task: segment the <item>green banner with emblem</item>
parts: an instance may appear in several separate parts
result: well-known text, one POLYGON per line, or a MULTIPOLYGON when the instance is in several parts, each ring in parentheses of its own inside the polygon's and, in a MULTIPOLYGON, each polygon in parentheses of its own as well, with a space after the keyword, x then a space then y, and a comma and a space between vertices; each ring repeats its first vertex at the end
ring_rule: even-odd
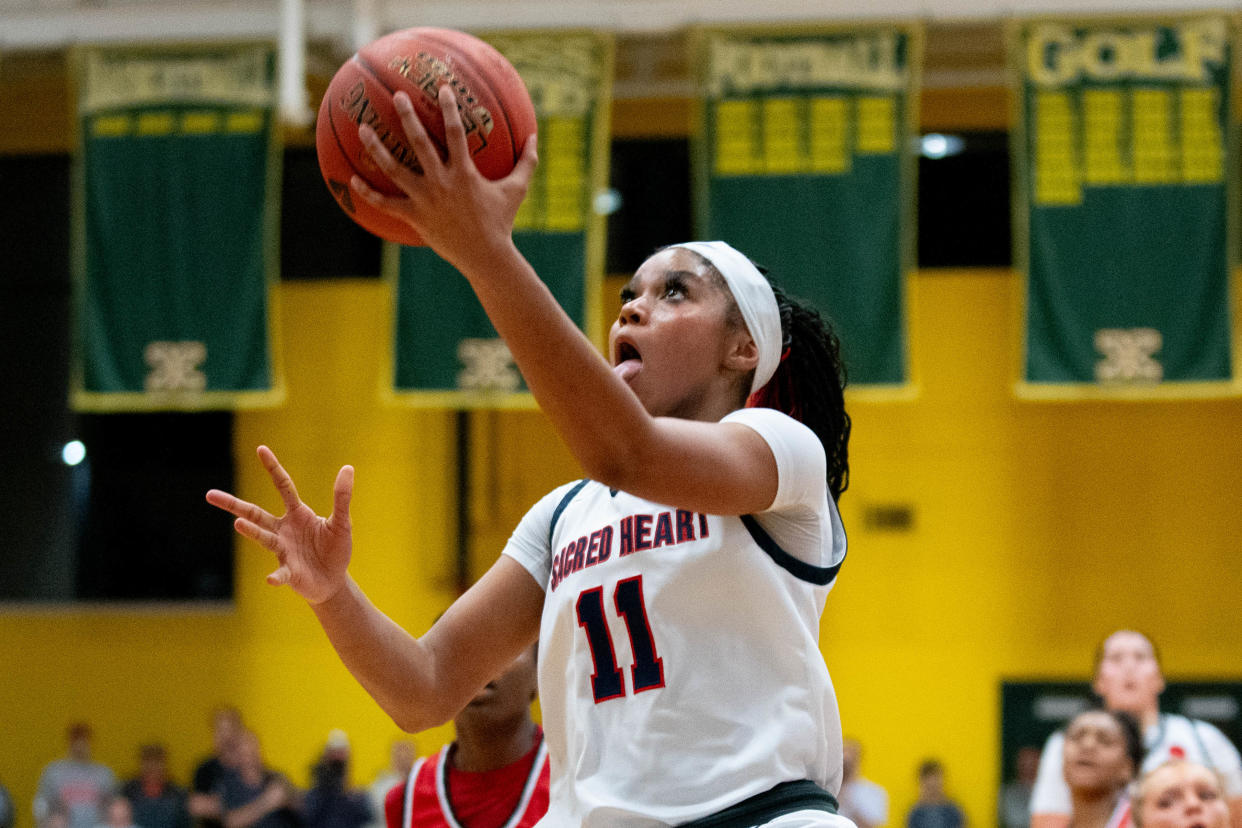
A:
POLYGON ((1236 33, 1233 19, 1221 14, 1188 17, 1020 21, 1010 31, 1010 63, 1018 120, 1013 143, 1015 182, 1015 264, 1021 276, 1018 395, 1033 398, 1144 398, 1238 394, 1232 300, 1237 154, 1232 115, 1236 33))
MULTIPOLYGON (((481 35, 513 64, 526 84, 537 112, 540 162, 515 222, 514 241, 572 319, 598 344, 603 334, 599 306, 603 275, 605 238, 603 219, 593 209, 594 195, 607 185, 614 42, 609 34, 584 31, 539 31, 481 35)), ((471 409, 528 408, 535 405, 503 341, 499 339, 464 277, 429 249, 386 244, 385 274, 394 283, 395 315, 390 395, 397 401, 416 406, 471 409)))
POLYGON ((902 396, 913 389, 908 356, 909 296, 914 259, 915 140, 922 33, 916 25, 858 25, 826 27, 702 29, 694 39, 701 115, 695 137, 696 224, 699 237, 725 240, 765 267, 790 294, 811 302, 833 322, 840 336, 852 393, 902 396))
POLYGON ((272 340, 274 287, 278 268, 277 221, 279 186, 278 126, 275 117, 275 52, 269 43, 208 46, 79 48, 73 55, 77 135, 73 189, 75 328, 71 402, 78 410, 191 410, 271 405, 282 397, 272 340))

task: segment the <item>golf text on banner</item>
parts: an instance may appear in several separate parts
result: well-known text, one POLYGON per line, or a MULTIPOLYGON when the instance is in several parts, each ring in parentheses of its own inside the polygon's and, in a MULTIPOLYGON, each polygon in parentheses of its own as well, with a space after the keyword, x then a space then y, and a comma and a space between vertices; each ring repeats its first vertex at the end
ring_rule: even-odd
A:
POLYGON ((695 38, 701 118, 696 131, 695 168, 698 236, 726 240, 772 272, 791 294, 811 301, 834 323, 841 336, 851 389, 869 388, 882 394, 910 390, 907 325, 914 238, 914 130, 922 33, 917 26, 859 24, 844 28, 728 28, 699 30, 695 38))
MULTIPOLYGON (((481 36, 505 56, 519 72, 529 90, 537 114, 539 165, 515 221, 514 241, 572 319, 597 343, 603 335, 599 307, 602 287, 605 238, 603 220, 592 208, 593 198, 606 184, 613 46, 612 36, 593 32, 511 32, 481 36)), ((416 406, 485 409, 535 406, 503 341, 499 339, 464 278, 429 249, 385 244, 385 275, 395 282, 396 303, 391 393, 398 401, 416 406)))
POLYGON ((278 253, 279 150, 274 119, 274 50, 267 43, 207 47, 83 47, 74 53, 77 110, 73 213, 76 326, 72 402, 80 410, 184 410, 272 405, 282 397, 271 336, 278 253))
POLYGON ((1019 121, 1013 144, 1015 180, 1015 265, 1022 276, 1018 395, 1040 398, 1202 396, 1239 394, 1232 332, 1231 293, 1234 217, 1237 210, 1231 84, 1237 35, 1232 20, 1224 16, 1193 16, 1180 19, 1132 17, 1122 21, 1030 20, 1013 25, 1010 40, 1010 65, 1019 121))

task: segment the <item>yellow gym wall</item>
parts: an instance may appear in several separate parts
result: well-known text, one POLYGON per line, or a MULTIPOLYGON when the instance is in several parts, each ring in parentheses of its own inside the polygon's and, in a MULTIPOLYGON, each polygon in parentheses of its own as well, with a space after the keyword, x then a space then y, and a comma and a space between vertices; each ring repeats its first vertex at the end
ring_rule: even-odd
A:
MULTIPOLYGON (((1241 535, 1242 400, 1133 403, 1028 403, 1009 393, 1014 342, 1010 307, 1017 280, 1007 271, 930 271, 915 277, 911 349, 919 394, 905 402, 852 402, 851 486, 841 502, 852 548, 823 620, 823 647, 838 690, 845 731, 865 741, 864 770, 891 792, 891 824, 900 824, 915 796, 914 767, 926 755, 946 761, 949 787, 977 826, 991 822, 997 785, 999 682, 1006 677, 1086 677, 1098 638, 1118 626, 1138 626, 1157 637, 1171 677, 1241 677, 1242 600, 1235 539, 1241 535), (909 532, 868 527, 870 509, 907 505, 914 516, 909 532)), ((71 719, 86 718, 96 727, 96 755, 124 776, 134 772, 139 742, 165 740, 181 779, 209 748, 207 713, 218 702, 236 703, 260 734, 269 761, 301 783, 330 728, 344 727, 355 742, 355 781, 369 782, 398 732, 340 666, 308 609, 293 594, 263 584, 272 566, 266 550, 239 542, 235 607, 218 610, 6 610, 0 617, 0 662, 9 666, 0 694, 5 723, 0 776, 16 797, 23 828, 40 767, 63 753, 63 728, 71 719)), ((311 505, 326 510, 336 469, 347 461, 356 467, 354 575, 381 608, 415 633, 424 630, 451 599, 455 543, 453 414, 385 406, 378 393, 390 298, 387 285, 370 279, 283 284, 279 291, 289 397, 281 408, 236 416, 239 494, 276 509, 280 503, 252 453, 260 441, 275 447, 311 505)), ((490 560, 525 507, 558 482, 577 476, 574 465, 537 412, 475 415, 471 556, 479 567, 490 560)), ((439 748, 451 732, 444 727, 415 737, 421 753, 439 748)), ((606 290, 607 314, 615 311, 615 278, 606 290)))

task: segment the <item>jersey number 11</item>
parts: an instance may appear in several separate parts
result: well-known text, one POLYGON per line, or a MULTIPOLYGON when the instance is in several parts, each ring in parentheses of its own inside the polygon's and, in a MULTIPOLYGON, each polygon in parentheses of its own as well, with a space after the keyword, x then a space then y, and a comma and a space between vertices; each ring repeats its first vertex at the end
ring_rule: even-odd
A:
MULTIPOLYGON (((624 620, 634 660, 630 671, 634 694, 664 686, 663 660, 658 656, 648 621, 642 589, 642 575, 618 581, 613 591, 613 601, 617 614, 624 620)), ((585 631, 595 671, 591 678, 593 696, 596 703, 624 696, 626 692, 623 674, 617 662, 604 610, 603 586, 582 591, 576 602, 576 612, 579 626, 585 631)))

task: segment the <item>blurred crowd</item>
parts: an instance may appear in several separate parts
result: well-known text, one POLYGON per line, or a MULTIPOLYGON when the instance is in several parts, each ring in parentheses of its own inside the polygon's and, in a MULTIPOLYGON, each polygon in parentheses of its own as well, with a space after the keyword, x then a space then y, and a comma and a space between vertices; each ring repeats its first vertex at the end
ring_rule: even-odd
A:
MULTIPOLYGON (((391 787, 404 779, 415 759, 414 744, 401 740, 392 745, 392 765, 365 790, 348 787, 350 746, 347 734, 337 729, 330 733, 311 770, 311 786, 304 790, 265 762, 258 736, 244 724, 240 711, 224 706, 211 713, 213 752, 197 764, 188 788, 176 782, 169 771, 167 748, 158 742, 138 747, 138 772, 124 781, 92 756, 92 729, 87 722, 75 722, 67 728, 67 755, 48 764, 42 772, 32 806, 36 828, 383 828, 383 797, 391 787)), ((12 826, 16 811, 6 791, 0 794, 0 826, 12 826)))
MULTIPOLYGON (((235 708, 219 707, 211 716, 213 751, 196 766, 188 789, 171 779, 164 745, 147 743, 138 749, 138 773, 123 781, 91 756, 92 730, 86 722, 69 725, 66 756, 44 767, 33 804, 36 828, 409 828, 442 824, 439 814, 453 812, 458 828, 492 828, 533 826, 546 807, 548 776, 542 732, 529 713, 535 694, 534 654, 526 653, 455 718, 456 740, 435 756, 418 760, 412 741, 394 742, 389 765, 365 788, 350 787, 350 742, 344 731, 332 730, 312 765, 310 787, 303 790, 265 762, 259 739, 235 708)), ((1158 702, 1165 685, 1158 651, 1150 639, 1137 631, 1123 630, 1111 634, 1099 647, 1092 687, 1099 703, 1076 714, 1041 747, 1024 746, 1014 758, 1015 774, 998 790, 996 824, 1004 828, 1242 828, 1242 756, 1226 736, 1211 723, 1162 711, 1158 702)), ((838 797, 840 813, 861 828, 878 828, 904 821, 905 828, 965 828, 967 819, 946 783, 946 765, 929 757, 917 766, 918 799, 901 820, 892 818, 886 789, 862 773, 863 744, 847 737, 843 746, 843 783, 838 797)), ((12 799, 0 783, 0 828, 12 828, 17 813, 12 799)))

